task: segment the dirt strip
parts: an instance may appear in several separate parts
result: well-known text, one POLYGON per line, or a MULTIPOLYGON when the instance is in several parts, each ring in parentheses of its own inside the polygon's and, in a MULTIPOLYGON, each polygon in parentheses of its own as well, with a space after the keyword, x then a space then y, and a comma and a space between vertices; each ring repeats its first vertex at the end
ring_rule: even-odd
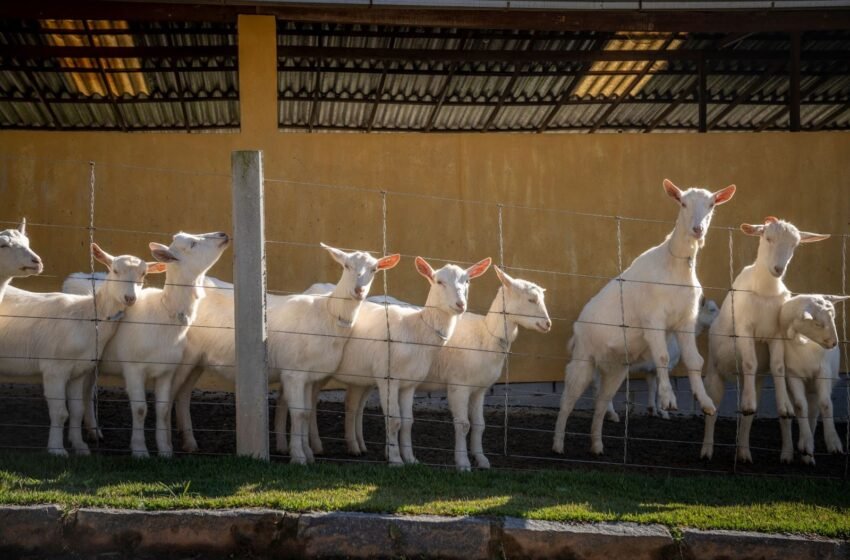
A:
POLYGON ((69 511, 50 505, 38 506, 0 506, 0 558, 156 558, 416 558, 483 560, 511 558, 566 558, 580 560, 627 558, 639 560, 706 559, 739 558, 743 559, 786 560, 790 558, 846 559, 850 548, 845 541, 814 537, 725 531, 677 530, 675 538, 665 526, 624 523, 573 524, 506 518, 411 516, 341 512, 329 513, 294 513, 265 509, 146 511, 83 508, 69 511))

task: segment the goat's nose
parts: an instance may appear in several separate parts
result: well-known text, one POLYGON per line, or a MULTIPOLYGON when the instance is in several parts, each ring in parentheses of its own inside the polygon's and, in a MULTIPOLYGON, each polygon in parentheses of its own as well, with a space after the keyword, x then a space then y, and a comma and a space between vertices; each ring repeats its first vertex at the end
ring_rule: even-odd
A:
POLYGON ((32 258, 32 262, 37 265, 41 265, 42 263, 42 262, 41 258, 36 256, 32 258))
POLYGON ((544 321, 544 325, 546 329, 550 329, 552 325, 552 324, 551 320, 546 319, 548 320, 544 321))
POLYGON ((704 230, 703 226, 700 225, 698 226, 693 227, 693 231, 697 236, 701 236, 703 234, 704 230))
POLYGON ((136 301, 136 297, 134 296, 128 295, 124 295, 124 300, 127 305, 133 305, 136 301))
POLYGON ((777 275, 781 276, 782 275, 784 271, 784 267, 780 266, 774 266, 774 271, 775 271, 777 275))
POLYGON ((835 348, 837 345, 837 341, 833 340, 829 340, 831 341, 828 341, 827 345, 829 349, 835 348))
POLYGON ((466 307, 466 304, 463 302, 458 301, 455 305, 460 311, 464 311, 466 307))
POLYGON ((354 290, 356 294, 362 294, 364 290, 365 289, 361 286, 357 286, 354 290))

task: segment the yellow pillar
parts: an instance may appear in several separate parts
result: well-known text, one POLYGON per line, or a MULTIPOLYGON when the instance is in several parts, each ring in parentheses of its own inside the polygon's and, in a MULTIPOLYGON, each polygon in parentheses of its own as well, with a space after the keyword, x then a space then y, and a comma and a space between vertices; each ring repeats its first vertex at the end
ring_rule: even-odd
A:
MULTIPOLYGON (((238 52, 241 131, 243 138, 250 138, 253 142, 277 133, 278 112, 277 93, 277 51, 276 20, 275 16, 238 15, 238 52)), ((243 148, 261 148, 261 146, 243 146, 243 148)))

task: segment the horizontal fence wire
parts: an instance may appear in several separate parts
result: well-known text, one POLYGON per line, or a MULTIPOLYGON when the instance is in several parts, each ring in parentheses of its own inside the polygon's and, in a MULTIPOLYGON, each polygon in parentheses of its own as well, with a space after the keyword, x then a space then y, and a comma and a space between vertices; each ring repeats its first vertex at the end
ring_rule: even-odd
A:
MULTIPOLYGON (((696 461, 696 450, 686 451, 694 456, 694 466, 643 463, 642 445, 682 446, 690 449, 702 445, 702 440, 679 437, 673 427, 677 422, 697 414, 699 406, 692 408, 691 413, 671 414, 671 420, 657 420, 670 428, 662 431, 671 433, 670 437, 654 437, 655 433, 647 433, 647 425, 634 424, 641 416, 641 412, 658 414, 657 406, 646 399, 656 391, 630 383, 632 376, 628 374, 624 386, 618 389, 614 402, 625 415, 622 419, 623 430, 619 433, 611 433, 608 429, 600 435, 602 439, 612 445, 622 445, 622 461, 614 461, 607 455, 597 459, 551 455, 548 440, 538 453, 529 453, 526 448, 513 448, 518 438, 537 436, 553 436, 555 429, 523 424, 520 420, 525 416, 539 414, 539 406, 533 404, 542 399, 560 397, 553 382, 553 391, 531 390, 511 379, 541 377, 533 370, 519 368, 510 362, 517 358, 566 362, 574 359, 569 353, 559 354, 514 350, 509 343, 507 348, 483 347, 442 344, 419 340, 406 340, 392 333, 387 310, 387 336, 376 338, 330 332, 313 332, 299 328, 275 327, 275 315, 271 312, 268 330, 269 342, 272 347, 272 360, 269 380, 274 382, 280 379, 280 364, 275 363, 273 349, 277 340, 298 339, 302 337, 320 337, 327 340, 366 341, 386 344, 387 365, 374 373, 342 373, 338 371, 320 371, 307 368, 285 368, 288 373, 308 375, 322 383, 328 380, 357 380, 354 386, 399 383, 417 383, 423 381, 420 376, 406 376, 397 370, 399 366, 390 362, 390 356, 397 345, 439 349, 452 349, 466 353, 480 353, 484 355, 502 355, 504 369, 499 377, 500 385, 494 386, 492 382, 469 382, 458 379, 448 379, 437 383, 442 389, 420 391, 415 398, 417 412, 412 416, 387 412, 386 401, 378 409, 366 408, 362 416, 373 423, 383 420, 385 425, 391 418, 404 422, 415 421, 418 427, 411 444, 402 442, 391 444, 402 450, 422 452, 429 457, 422 463, 440 468, 451 467, 455 450, 452 446, 429 443, 419 444, 415 441, 420 430, 437 430, 450 425, 454 427, 462 426, 494 432, 502 431, 502 448, 500 452, 494 447, 480 451, 495 462, 492 468, 496 470, 541 470, 537 465, 544 464, 549 468, 556 468, 562 465, 594 466, 624 469, 646 469, 672 472, 726 474, 732 471, 744 476, 802 476, 797 473, 781 474, 765 472, 750 472, 740 467, 735 450, 741 447, 741 442, 715 439, 713 447, 732 451, 733 465, 722 463, 709 466, 696 461), (451 393, 455 390, 471 392, 485 389, 488 402, 486 410, 488 416, 500 411, 502 421, 485 420, 482 424, 473 418, 466 420, 438 418, 427 412, 433 409, 445 413, 445 402, 451 402, 451 393), (434 459, 442 455, 444 463, 434 459), (530 466, 518 466, 527 460, 530 466), (523 403, 522 399, 531 400, 531 404, 523 403)), ((499 263, 502 269, 512 273, 546 274, 561 277, 572 277, 605 282, 617 281, 622 289, 624 283, 678 287, 692 290, 700 287, 687 284, 646 280, 635 278, 623 278, 622 239, 617 239, 619 269, 620 273, 614 276, 576 271, 553 270, 514 265, 505 262, 503 230, 503 210, 518 210, 531 213, 545 213, 586 218, 609 222, 611 227, 619 228, 621 223, 626 222, 666 225, 673 225, 675 220, 643 218, 494 201, 470 199, 381 188, 307 181, 284 178, 266 178, 265 183, 269 188, 292 187, 312 192, 320 189, 348 191, 381 197, 382 215, 381 224, 382 250, 373 249, 367 252, 387 255, 391 246, 387 224, 395 199, 400 198, 432 201, 442 205, 459 204, 491 209, 499 215, 499 263)), ((94 364, 96 378, 106 376, 122 369, 122 365, 129 364, 163 368, 200 368, 232 382, 232 376, 223 375, 221 371, 235 369, 235 363, 189 361, 106 359, 94 360, 91 355, 84 357, 54 356, 39 356, 27 354, 0 356, 0 360, 18 361, 73 362, 94 364)), ((0 154, 0 159, 9 162, 41 162, 77 164, 91 174, 91 204, 88 224, 57 224, 30 222, 27 227, 48 229, 85 231, 94 242, 98 233, 141 235, 170 239, 175 233, 150 230, 103 226, 94 224, 95 164, 87 160, 42 158, 7 154, 0 154)), ((208 177, 230 182, 230 174, 163 167, 97 161, 98 172, 104 169, 130 173, 141 171, 156 173, 208 177)), ((701 334, 689 329, 675 330, 628 324, 624 310, 621 322, 608 322, 581 320, 571 317, 553 315, 545 318, 553 322, 584 324, 620 329, 624 335, 630 330, 650 331, 663 331, 667 334, 701 334)), ((87 404, 92 398, 99 418, 104 406, 117 409, 143 403, 137 399, 113 397, 114 390, 100 388, 90 396, 83 396, 82 400, 87 404)), ((45 316, 4 313, 0 306, 0 318, 7 320, 54 321, 74 321, 84 323, 94 323, 100 334, 108 321, 102 317, 83 318, 62 316, 58 314, 45 316)), ((212 411, 216 405, 227 411, 224 415, 214 411, 213 420, 230 423, 236 403, 229 399, 216 402, 205 400, 198 392, 191 392, 191 407, 200 406, 212 411)), ((126 448, 115 446, 115 435, 128 434, 131 430, 127 425, 103 425, 97 421, 98 428, 110 435, 106 444, 95 443, 95 450, 104 453, 126 453, 126 448)), ((6 387, 10 394, 0 394, 0 402, 21 401, 25 403, 64 401, 69 404, 78 399, 68 396, 64 399, 40 395, 16 395, 16 389, 6 387)), ((202 320, 195 320, 188 329, 210 330, 211 335, 224 339, 232 337, 234 326, 230 320, 219 324, 207 324, 202 320)), ((511 317, 522 319, 544 319, 540 315, 510 313, 485 309, 469 309, 467 313, 492 314, 503 323, 505 333, 509 330, 511 317)), ((737 386, 724 383, 723 393, 726 397, 734 396, 737 400, 740 394, 740 380, 752 375, 760 379, 774 376, 769 372, 760 370, 755 373, 732 372, 737 386)), ((164 287, 199 287, 229 296, 235 287, 225 282, 213 282, 185 284, 166 282, 164 287)), ((287 407, 290 412, 297 411, 339 417, 346 413, 320 401, 315 406, 287 407)), ((126 283, 130 281, 93 275, 96 268, 92 260, 88 276, 84 273, 76 278, 81 282, 90 286, 112 283, 126 283)), ((0 415, 0 428, 7 430, 35 429, 46 430, 50 428, 50 423, 36 422, 4 421, 0 415)), ((791 340, 786 337, 759 337, 735 333, 733 324, 733 333, 705 332, 701 336, 712 337, 751 339, 761 342, 791 340)), ((266 245, 309 249, 314 250, 320 248, 318 243, 281 239, 266 239, 266 245)), ((618 366, 631 367, 642 360, 630 359, 630 352, 626 348, 624 360, 588 360, 595 367, 618 366)), ((336 457, 316 457, 317 461, 341 463, 385 463, 370 457, 336 457)), ((123 317, 121 323, 153 328, 182 326, 174 323, 158 321, 136 320, 131 317, 123 317)), ((232 428, 205 425, 192 428, 194 432, 211 436, 236 434, 232 428)), ((827 420, 845 422, 844 448, 850 443, 850 417, 838 414, 828 416, 821 413, 818 421, 827 420)), ((832 234, 842 241, 842 293, 846 293, 846 245, 848 234, 832 234)), ((756 293, 752 291, 715 286, 701 286, 702 291, 716 291, 734 299, 735 293, 756 293)), ((748 449, 763 453, 778 453, 780 448, 763 444, 761 439, 754 438, 748 449)), ((439 263, 452 263, 467 266, 475 262, 425 255, 427 260, 439 263)), ((806 472, 803 476, 815 478, 847 478, 848 459, 845 455, 842 476, 825 476, 814 471, 806 472)), ((848 340, 845 317, 842 313, 842 334, 838 342, 842 347, 846 364, 848 340)), ((42 445, 9 445, 0 441, 0 449, 43 450, 42 445)), ((386 440, 371 436, 363 442, 376 450, 389 445, 386 440)), ((156 393, 153 398, 145 397, 144 406, 172 404, 173 396, 166 400, 159 400, 156 393)), ((272 298, 287 298, 302 293, 297 291, 268 290, 272 298)), ((564 431, 568 438, 588 438, 593 432, 572 429, 564 431)), ((733 414, 716 413, 724 419, 734 416, 737 428, 742 419, 741 407, 739 402, 733 414)), ((731 237, 738 228, 719 225, 709 229, 727 232, 730 237, 730 267, 732 254, 731 237)), ((317 300, 350 299, 330 293, 312 294, 317 300)), ((337 435, 322 435, 323 440, 337 444, 345 443, 346 439, 337 435)), ((144 426, 141 430, 148 435, 173 429, 144 426)), ((232 454, 232 450, 213 452, 202 449, 197 454, 215 456, 232 454)), ((577 402, 589 404, 597 400, 590 393, 577 397, 577 402)), ((850 383, 843 377, 846 387, 845 401, 850 411, 850 383)), ((761 387, 762 398, 776 392, 776 387, 761 387)), ((832 454, 823 452, 818 444, 814 457, 827 458, 832 454)), ((55 281, 59 276, 42 273, 39 278, 55 281)), ((387 283, 388 275, 383 274, 384 296, 389 294, 387 283)), ((394 304, 387 302, 373 302, 388 310, 394 304)), ((0 221, 10 227, 17 227, 18 221, 0 221)), ((272 453, 274 459, 287 459, 289 455, 272 453)), ((813 376, 806 379, 826 379, 838 381, 832 377, 813 376)), ((291 432, 276 432, 273 428, 269 434, 285 436, 291 432)), ((416 305, 420 309, 434 309, 440 306, 416 305)), ((543 414, 545 421, 553 423, 553 416, 543 414)), ((403 258, 414 258, 415 254, 401 253, 403 258)), ((362 248, 347 247, 345 251, 366 250, 362 248)), ((269 396, 269 405, 274 404, 274 392, 269 396)), ((580 418, 586 422, 586 412, 581 412, 580 418)), ((95 298, 104 297, 102 292, 96 292, 95 298)), ((181 451, 175 450, 174 455, 182 455, 181 451)), ((453 440, 447 437, 446 444, 453 440)), ((110 420, 115 415, 112 410, 110 420)), ((424 381, 433 385, 431 380, 424 381)), ((572 447, 576 442, 569 442, 572 447)))

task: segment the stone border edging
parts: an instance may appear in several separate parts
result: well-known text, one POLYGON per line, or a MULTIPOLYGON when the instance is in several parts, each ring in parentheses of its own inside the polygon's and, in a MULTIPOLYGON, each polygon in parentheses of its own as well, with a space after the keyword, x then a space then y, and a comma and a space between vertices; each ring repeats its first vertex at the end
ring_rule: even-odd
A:
POLYGON ((290 557, 313 558, 346 557, 354 558, 407 557, 483 560, 507 558, 565 558, 584 560, 619 558, 654 560, 680 559, 691 560, 741 558, 786 560, 790 558, 847 559, 850 548, 845 541, 825 538, 729 531, 684 530, 676 540, 665 526, 628 523, 575 524, 507 518, 416 516, 341 512, 325 513, 294 513, 263 509, 145 511, 83 508, 66 512, 54 505, 38 506, 0 506, 0 555, 122 553, 171 557, 202 553, 210 557, 290 557))

